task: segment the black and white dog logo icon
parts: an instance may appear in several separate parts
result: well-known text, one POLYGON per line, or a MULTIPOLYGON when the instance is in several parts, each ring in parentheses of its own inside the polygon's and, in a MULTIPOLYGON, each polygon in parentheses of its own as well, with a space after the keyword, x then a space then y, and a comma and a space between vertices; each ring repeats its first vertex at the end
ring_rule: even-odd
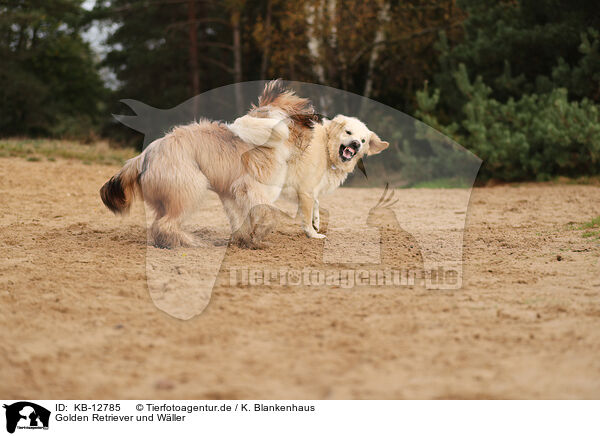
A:
POLYGON ((22 401, 3 406, 6 410, 6 428, 9 433, 14 433, 16 429, 48 429, 51 412, 43 407, 31 402, 22 401))

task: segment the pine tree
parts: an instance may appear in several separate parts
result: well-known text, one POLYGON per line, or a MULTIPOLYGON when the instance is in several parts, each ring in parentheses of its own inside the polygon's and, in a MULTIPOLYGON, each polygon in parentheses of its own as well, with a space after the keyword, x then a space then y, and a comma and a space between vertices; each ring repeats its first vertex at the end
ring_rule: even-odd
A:
POLYGON ((79 32, 84 21, 84 14, 80 0, 7 0, 0 5, 0 56, 2 60, 0 71, 0 108, 0 135, 14 135, 19 134, 87 137, 99 122, 104 91, 90 47, 82 39, 79 32))
POLYGON ((451 48, 443 33, 436 48, 440 51, 440 72, 435 76, 433 90, 426 88, 417 93, 418 116, 429 124, 452 137, 484 160, 482 179, 493 177, 505 180, 537 179, 542 181, 557 175, 575 176, 600 173, 600 74, 599 35, 600 19, 595 2, 587 1, 568 2, 559 0, 503 2, 491 7, 483 0, 464 0, 461 4, 470 16, 465 23, 465 40, 451 48))

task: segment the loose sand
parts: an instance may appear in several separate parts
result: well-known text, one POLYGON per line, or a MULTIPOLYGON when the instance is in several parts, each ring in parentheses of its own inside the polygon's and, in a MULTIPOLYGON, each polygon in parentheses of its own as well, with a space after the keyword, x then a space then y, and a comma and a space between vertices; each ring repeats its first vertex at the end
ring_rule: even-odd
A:
MULTIPOLYGON (((456 290, 432 290, 419 286, 283 286, 278 283, 231 286, 231 268, 336 269, 325 257, 324 240, 308 240, 291 219, 283 219, 264 250, 243 250, 227 246, 223 236, 198 227, 198 235, 211 238, 224 259, 209 302, 202 314, 184 322, 156 308, 150 296, 160 302, 168 288, 158 286, 152 264, 163 259, 198 258, 200 251, 192 249, 160 250, 147 245, 144 208, 139 202, 127 218, 116 218, 101 205, 97 190, 118 167, 83 164, 75 161, 33 162, 5 157, 0 163, 0 398, 123 398, 204 398, 208 399, 261 398, 341 399, 346 398, 600 398, 600 242, 573 227, 600 215, 600 188, 593 186, 533 184, 473 189, 463 244, 463 287, 456 290)), ((439 244, 419 230, 418 221, 404 225, 402 216, 396 216, 402 227, 381 232, 381 260, 388 266, 406 266, 418 270, 439 244)), ((397 190, 401 205, 435 204, 453 192, 447 190, 397 190)), ((381 192, 343 189, 358 204, 374 204, 381 192)), ((456 222, 448 223, 449 213, 441 208, 438 217, 430 210, 424 219, 455 232, 456 222)))

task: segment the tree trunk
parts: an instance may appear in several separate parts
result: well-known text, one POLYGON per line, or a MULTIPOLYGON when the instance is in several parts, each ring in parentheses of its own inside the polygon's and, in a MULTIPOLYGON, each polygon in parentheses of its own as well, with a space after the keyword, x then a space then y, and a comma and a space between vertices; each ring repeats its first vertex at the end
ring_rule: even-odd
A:
POLYGON ((333 59, 338 58, 333 62, 326 62, 327 71, 326 76, 329 79, 328 84, 332 86, 339 85, 333 82, 334 78, 338 77, 340 80, 341 88, 347 91, 348 87, 345 68, 346 62, 344 52, 338 49, 338 13, 337 0, 327 0, 327 12, 328 16, 326 22, 328 22, 327 26, 329 33, 326 38, 327 46, 326 54, 326 59, 333 59), (342 73, 341 78, 339 74, 340 69, 342 73))
POLYGON ((25 26, 21 24, 19 27, 18 40, 16 50, 18 52, 20 52, 25 38, 25 26))
POLYGON ((32 31, 31 46, 32 49, 36 47, 37 45, 37 41, 39 26, 34 26, 32 31))
POLYGON ((240 83, 242 82, 242 56, 241 33, 241 16, 240 7, 238 6, 232 11, 231 18, 231 22, 233 33, 233 46, 234 66, 233 71, 235 86, 235 92, 236 108, 239 115, 244 111, 242 91, 240 83))
POLYGON ((288 60, 289 78, 292 82, 296 80, 296 69, 294 56, 291 50, 290 50, 288 54, 288 60))
POLYGON ((372 50, 370 55, 367 73, 363 94, 363 96, 369 98, 372 92, 374 77, 374 72, 381 48, 385 39, 385 23, 389 21, 390 4, 388 2, 384 2, 378 13, 378 22, 372 50))
POLYGON ((199 117, 199 109, 197 105, 198 98, 194 98, 200 93, 198 57, 198 33, 197 31, 198 25, 197 21, 195 0, 188 0, 188 6, 189 44, 188 48, 189 52, 190 81, 192 93, 195 102, 194 107, 194 118, 199 117))
POLYGON ((323 1, 317 0, 315 6, 315 2, 306 4, 306 16, 307 28, 308 46, 309 52, 313 60, 313 71, 316 78, 319 83, 324 84, 326 83, 325 76, 325 72, 322 64, 321 47, 319 28, 322 24, 323 10, 323 1))
POLYGON ((260 75, 260 79, 267 79, 267 74, 269 63, 270 52, 271 44, 271 36, 272 4, 272 0, 267 0, 267 6, 265 22, 265 39, 263 49, 263 55, 261 64, 260 75))

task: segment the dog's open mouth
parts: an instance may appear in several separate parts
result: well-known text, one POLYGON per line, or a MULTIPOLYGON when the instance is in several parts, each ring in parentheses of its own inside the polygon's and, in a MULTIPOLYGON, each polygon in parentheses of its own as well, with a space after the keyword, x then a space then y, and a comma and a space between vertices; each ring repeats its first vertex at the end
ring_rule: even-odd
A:
POLYGON ((351 160, 355 155, 357 151, 352 144, 348 145, 341 144, 339 150, 339 154, 342 161, 345 162, 351 160))

